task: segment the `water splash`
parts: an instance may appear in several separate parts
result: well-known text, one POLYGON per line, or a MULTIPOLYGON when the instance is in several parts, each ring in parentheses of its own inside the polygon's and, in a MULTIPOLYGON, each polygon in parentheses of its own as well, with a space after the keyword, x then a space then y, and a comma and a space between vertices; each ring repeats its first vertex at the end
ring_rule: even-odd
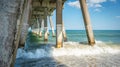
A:
POLYGON ((79 42, 66 42, 64 43, 64 47, 62 48, 58 48, 60 49, 53 47, 55 46, 46 45, 43 47, 41 47, 35 50, 30 51, 26 51, 22 49, 24 48, 19 48, 17 53, 17 57, 15 58, 21 58, 19 57, 28 58, 37 58, 46 57, 50 57, 65 56, 71 56, 69 55, 74 56, 82 56, 91 55, 95 55, 110 54, 115 54, 120 53, 120 50, 119 49, 114 47, 114 48, 107 45, 101 41, 96 41, 97 44, 96 45, 92 47, 92 46, 80 44, 79 42))
POLYGON ((60 63, 66 65, 63 67, 119 67, 120 65, 120 46, 110 46, 107 44, 101 41, 96 41, 96 45, 94 46, 93 47, 88 45, 82 44, 78 42, 66 42, 64 43, 64 47, 62 48, 55 48, 54 45, 49 45, 51 44, 43 46, 34 50, 30 50, 26 51, 22 48, 19 48, 17 53, 17 57, 16 57, 17 59, 21 58, 28 59, 30 60, 26 60, 28 61, 22 60, 22 62, 21 64, 19 60, 17 63, 18 64, 19 62, 19 66, 22 65, 26 65, 26 67, 29 67, 29 65, 34 66, 30 64, 35 64, 35 66, 33 67, 45 67, 45 65, 51 65, 47 67, 56 67, 60 64, 57 64, 60 63), (30 59, 37 59, 41 59, 41 60, 29 63, 31 61, 30 59), (56 59, 54 61, 53 63, 53 60, 48 59, 46 59, 49 57, 56 59), (59 62, 56 63, 56 61, 57 61, 59 62), (50 62, 47 61, 49 60, 50 62))

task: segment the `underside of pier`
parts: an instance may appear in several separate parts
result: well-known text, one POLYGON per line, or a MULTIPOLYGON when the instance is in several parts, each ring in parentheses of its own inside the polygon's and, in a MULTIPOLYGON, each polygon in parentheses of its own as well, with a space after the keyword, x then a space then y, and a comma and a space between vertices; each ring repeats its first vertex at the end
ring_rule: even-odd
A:
MULTIPOLYGON (((38 28, 39 28, 39 32, 35 33, 37 32, 31 31, 34 33, 39 34, 37 35, 42 36, 41 31, 42 33, 41 29, 42 25, 44 28, 44 41, 47 41, 48 39, 48 29, 47 18, 49 17, 51 27, 53 36, 56 36, 56 46, 57 48, 61 48, 63 45, 63 37, 66 41, 66 35, 64 27, 64 25, 62 17, 62 10, 66 1, 67 0, 0 0, 0 54, 0 67, 14 67, 14 64, 18 47, 20 46, 24 46, 26 39, 28 31, 28 28, 31 27, 31 28, 35 26, 34 25, 38 28), (53 15, 53 11, 56 10, 56 34, 55 34, 52 20, 51 16, 53 15), (42 24, 43 22, 43 25, 42 24)), ((86 27, 87 37, 88 35, 88 41, 90 45, 94 45, 94 43, 95 43, 93 34, 92 29, 90 23, 89 14, 87 9, 86 2, 85 0, 80 0, 82 11, 86 27)))

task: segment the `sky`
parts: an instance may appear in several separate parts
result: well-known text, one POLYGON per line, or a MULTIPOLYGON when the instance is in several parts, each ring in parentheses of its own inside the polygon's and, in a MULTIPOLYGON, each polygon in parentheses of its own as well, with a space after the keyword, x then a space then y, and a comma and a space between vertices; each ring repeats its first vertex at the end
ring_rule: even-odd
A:
MULTIPOLYGON (((90 16, 91 20, 91 23, 93 30, 120 30, 120 0, 87 0, 87 3, 90 16)), ((78 0, 67 0, 64 5, 63 14, 63 20, 65 27, 66 30, 83 30, 85 29, 84 24, 84 22, 81 10, 80 5, 78 0)), ((56 11, 54 11, 53 14, 52 18, 54 23, 54 27, 55 27, 56 19, 56 11)))

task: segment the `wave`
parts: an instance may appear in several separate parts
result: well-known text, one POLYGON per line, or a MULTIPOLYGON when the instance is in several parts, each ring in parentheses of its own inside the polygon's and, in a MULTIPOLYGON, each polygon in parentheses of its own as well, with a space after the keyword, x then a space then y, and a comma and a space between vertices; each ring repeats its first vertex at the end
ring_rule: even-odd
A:
POLYGON ((111 54, 115 54, 120 53, 120 51, 117 45, 117 47, 111 47, 109 46, 105 43, 101 41, 96 41, 95 47, 94 45, 93 47, 85 44, 86 43, 74 42, 64 42, 64 47, 62 48, 55 48, 53 45, 49 44, 42 47, 38 48, 34 50, 27 51, 22 48, 20 48, 18 49, 16 58, 39 58, 48 57, 52 57, 67 56, 78 56, 76 57, 83 56, 96 55, 111 54))

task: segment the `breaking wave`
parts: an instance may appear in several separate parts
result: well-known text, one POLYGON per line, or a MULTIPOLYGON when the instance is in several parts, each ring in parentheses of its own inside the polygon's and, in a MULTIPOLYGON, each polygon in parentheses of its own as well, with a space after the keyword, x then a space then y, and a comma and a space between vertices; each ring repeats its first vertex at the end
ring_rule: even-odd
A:
POLYGON ((76 42, 66 42, 64 43, 64 47, 62 48, 55 48, 54 45, 50 45, 50 44, 43 46, 34 50, 31 50, 27 51, 22 48, 20 48, 18 49, 16 58, 36 58, 51 57, 66 56, 79 56, 77 57, 82 56, 96 55, 111 54, 115 54, 120 53, 120 48, 116 46, 117 47, 113 47, 112 45, 112 47, 105 44, 104 42, 100 41, 96 41, 95 47, 94 45, 93 47, 82 43, 76 42))
POLYGON ((15 58, 17 58, 16 62, 15 67, 24 67, 22 66, 27 67, 120 67, 120 48, 119 44, 118 46, 112 45, 111 47, 110 45, 105 43, 101 41, 96 41, 96 43, 94 47, 90 46, 85 43, 73 42, 66 42, 64 43, 64 47, 62 48, 57 48, 53 47, 56 45, 50 44, 46 45, 36 48, 38 49, 26 50, 22 48, 19 48, 17 53, 17 57, 15 58), (53 58, 55 59, 52 59, 53 58))

